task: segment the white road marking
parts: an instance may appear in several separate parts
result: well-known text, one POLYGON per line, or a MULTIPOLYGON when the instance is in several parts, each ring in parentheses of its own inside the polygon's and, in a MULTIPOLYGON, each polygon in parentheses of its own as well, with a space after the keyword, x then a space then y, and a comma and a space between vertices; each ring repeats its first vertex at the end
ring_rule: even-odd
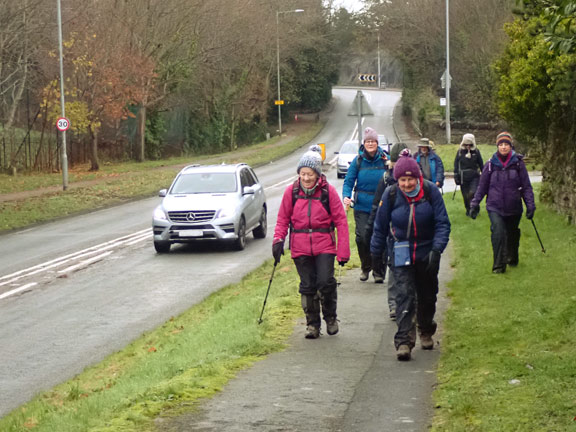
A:
POLYGON ((33 282, 22 286, 18 288, 4 293, 0 295, 0 300, 1 300, 19 292, 23 291, 36 285, 38 284, 35 282, 33 282))
POLYGON ((79 263, 74 265, 58 271, 58 273, 65 273, 76 270, 77 269, 85 267, 95 262, 99 261, 113 253, 113 251, 108 251, 106 252, 91 258, 87 260, 82 261, 79 263))
POLYGON ((144 238, 151 235, 151 228, 147 229, 111 240, 92 247, 69 254, 19 271, 11 274, 0 277, 0 286, 7 285, 25 277, 31 276, 47 270, 67 264, 74 260, 88 256, 101 253, 112 248, 124 245, 128 245, 136 239, 144 238))

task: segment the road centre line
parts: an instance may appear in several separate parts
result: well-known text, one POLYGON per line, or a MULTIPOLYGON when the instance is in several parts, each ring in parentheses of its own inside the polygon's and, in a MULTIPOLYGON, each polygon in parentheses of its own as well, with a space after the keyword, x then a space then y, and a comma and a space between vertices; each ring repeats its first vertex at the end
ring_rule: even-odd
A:
POLYGON ((58 271, 58 273, 66 273, 91 264, 95 262, 99 261, 113 253, 113 251, 108 251, 101 254, 91 258, 87 260, 81 261, 81 262, 77 264, 58 271))
POLYGON ((77 259, 89 255, 102 252, 104 250, 124 244, 131 241, 136 237, 150 232, 149 227, 147 229, 111 240, 89 248, 63 256, 14 273, 0 277, 0 286, 6 285, 24 277, 36 274, 42 271, 65 264, 73 259, 77 259))
POLYGON ((15 289, 6 292, 0 295, 0 300, 1 300, 19 292, 23 291, 36 285, 38 284, 36 282, 32 282, 15 289))
POLYGON ((275 188, 283 185, 294 181, 297 177, 298 176, 291 176, 291 177, 287 179, 273 185, 268 187, 264 188, 264 190, 267 190, 275 188))

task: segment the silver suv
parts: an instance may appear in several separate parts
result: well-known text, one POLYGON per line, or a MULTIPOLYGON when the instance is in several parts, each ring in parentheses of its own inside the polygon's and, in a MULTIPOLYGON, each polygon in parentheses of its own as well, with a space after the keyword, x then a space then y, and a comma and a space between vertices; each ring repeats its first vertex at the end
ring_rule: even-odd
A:
POLYGON ((219 240, 231 242, 236 250, 244 250, 246 242, 246 235, 252 231, 255 238, 265 238, 267 233, 267 206, 264 190, 252 168, 244 163, 232 165, 211 165, 205 166, 195 165, 187 166, 177 175, 169 189, 160 190, 159 195, 163 200, 153 213, 153 227, 154 247, 158 253, 169 253, 172 243, 185 243, 200 240, 219 240))

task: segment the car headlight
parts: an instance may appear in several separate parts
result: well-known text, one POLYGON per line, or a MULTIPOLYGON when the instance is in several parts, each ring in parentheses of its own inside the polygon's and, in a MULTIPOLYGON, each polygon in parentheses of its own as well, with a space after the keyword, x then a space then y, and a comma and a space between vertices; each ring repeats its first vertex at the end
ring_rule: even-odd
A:
POLYGON ((215 215, 215 218, 233 217, 235 213, 235 208, 233 207, 225 207, 218 210, 215 215))
POLYGON ((159 220, 166 220, 168 219, 166 214, 162 207, 163 206, 159 206, 154 210, 153 217, 154 219, 159 220))

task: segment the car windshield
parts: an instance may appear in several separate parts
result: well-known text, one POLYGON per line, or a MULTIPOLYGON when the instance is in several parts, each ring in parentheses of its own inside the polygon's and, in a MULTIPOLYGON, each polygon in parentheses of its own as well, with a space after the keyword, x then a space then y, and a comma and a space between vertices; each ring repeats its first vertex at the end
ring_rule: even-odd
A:
POLYGON ((358 144, 355 142, 348 142, 344 143, 340 150, 340 154, 357 154, 358 152, 358 144))
POLYGON ((236 183, 236 177, 234 173, 188 173, 179 176, 171 190, 171 194, 214 193, 226 193, 235 192, 237 188, 236 183))

